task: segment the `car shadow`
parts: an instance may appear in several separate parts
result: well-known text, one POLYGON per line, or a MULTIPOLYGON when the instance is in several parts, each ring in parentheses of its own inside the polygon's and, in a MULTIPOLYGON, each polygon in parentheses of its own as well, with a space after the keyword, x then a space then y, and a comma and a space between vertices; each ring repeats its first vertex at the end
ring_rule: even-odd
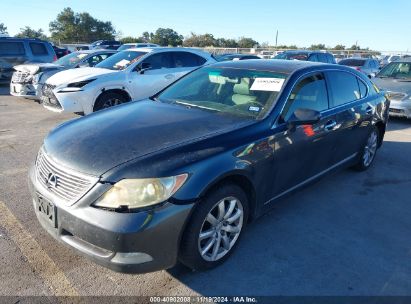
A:
POLYGON ((401 130, 405 128, 410 128, 411 126, 411 119, 396 117, 390 117, 387 129, 393 131, 401 130))
POLYGON ((9 84, 5 83, 0 83, 0 96, 5 96, 10 95, 10 88, 9 84))
POLYGON ((387 141, 379 151, 375 163, 368 171, 359 173, 349 169, 327 176, 320 181, 289 197, 278 202, 270 212, 248 225, 237 248, 226 262, 214 269, 203 272, 194 272, 180 264, 168 270, 169 274, 196 292, 204 296, 241 295, 257 296, 278 295, 290 296, 337 295, 411 295, 411 267, 408 262, 410 250, 409 239, 411 208, 409 199, 411 158, 411 142, 399 142, 387 141))

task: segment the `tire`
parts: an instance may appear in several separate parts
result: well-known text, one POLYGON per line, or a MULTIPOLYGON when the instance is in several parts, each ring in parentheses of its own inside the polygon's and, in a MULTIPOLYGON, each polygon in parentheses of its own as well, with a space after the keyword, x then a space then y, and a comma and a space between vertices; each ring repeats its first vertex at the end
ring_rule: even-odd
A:
POLYGON ((213 268, 224 262, 232 253, 238 243, 247 222, 249 209, 247 196, 241 188, 235 184, 227 183, 213 189, 198 203, 184 232, 180 248, 179 259, 181 263, 194 270, 205 270, 213 268), (200 233, 202 233, 204 238, 200 241, 200 233), (218 208, 224 206, 224 212, 220 213, 223 209, 218 208), (215 221, 214 226, 210 223, 215 221))
POLYGON ((93 110, 94 112, 111 107, 117 105, 127 102, 129 100, 125 96, 119 93, 115 92, 110 92, 110 91, 102 94, 98 97, 95 103, 93 110))
POLYGON ((379 129, 375 126, 373 126, 360 153, 360 157, 357 164, 353 167, 355 170, 360 171, 364 171, 371 167, 372 164, 375 159, 376 154, 378 149, 378 145, 380 138, 379 129))

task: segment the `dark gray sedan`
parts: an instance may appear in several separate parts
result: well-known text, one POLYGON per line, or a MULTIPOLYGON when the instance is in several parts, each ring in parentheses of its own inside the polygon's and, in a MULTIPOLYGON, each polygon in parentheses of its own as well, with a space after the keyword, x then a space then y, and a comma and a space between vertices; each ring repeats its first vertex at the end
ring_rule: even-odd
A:
POLYGON ((225 261, 235 249, 248 223, 267 212, 281 199, 336 170, 348 167, 363 171, 371 166, 384 137, 389 103, 385 96, 377 90, 366 76, 348 67, 297 61, 273 60, 245 60, 223 62, 203 67, 188 74, 161 92, 147 99, 116 106, 60 125, 48 135, 29 173, 29 181, 35 213, 42 225, 53 237, 104 266, 122 272, 146 272, 172 267, 178 260, 193 269, 209 269, 225 261))

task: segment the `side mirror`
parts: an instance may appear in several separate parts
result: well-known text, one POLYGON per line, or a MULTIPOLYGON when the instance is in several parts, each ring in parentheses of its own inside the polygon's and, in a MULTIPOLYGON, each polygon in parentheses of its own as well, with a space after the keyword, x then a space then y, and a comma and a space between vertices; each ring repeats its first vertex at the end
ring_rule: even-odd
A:
POLYGON ((321 116, 320 112, 315 110, 302 108, 296 109, 287 122, 287 123, 290 129, 291 129, 299 125, 312 125, 320 121, 321 116))
POLYGON ((151 69, 151 64, 147 62, 142 62, 139 67, 138 71, 140 74, 144 74, 145 72, 146 71, 150 69, 151 69))

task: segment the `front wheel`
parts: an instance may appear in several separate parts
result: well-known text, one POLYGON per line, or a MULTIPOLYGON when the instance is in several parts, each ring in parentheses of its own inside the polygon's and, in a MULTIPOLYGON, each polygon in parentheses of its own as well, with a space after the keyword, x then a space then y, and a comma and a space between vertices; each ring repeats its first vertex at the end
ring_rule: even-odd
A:
POLYGON ((360 152, 361 156, 358 162, 353 168, 359 171, 364 171, 368 169, 370 167, 374 160, 377 152, 378 146, 379 136, 379 132, 378 127, 374 126, 369 134, 365 144, 363 148, 360 152))
POLYGON ((180 261, 187 266, 194 270, 203 270, 212 268, 224 262, 232 253, 237 243, 247 221, 248 215, 248 202, 247 197, 242 189, 234 184, 226 184, 212 191, 198 204, 184 233, 181 245, 180 256, 180 261))
POLYGON ((93 111, 97 111, 111 107, 117 105, 127 102, 128 100, 125 96, 116 92, 112 92, 108 91, 110 92, 106 92, 99 96, 95 103, 93 111))

